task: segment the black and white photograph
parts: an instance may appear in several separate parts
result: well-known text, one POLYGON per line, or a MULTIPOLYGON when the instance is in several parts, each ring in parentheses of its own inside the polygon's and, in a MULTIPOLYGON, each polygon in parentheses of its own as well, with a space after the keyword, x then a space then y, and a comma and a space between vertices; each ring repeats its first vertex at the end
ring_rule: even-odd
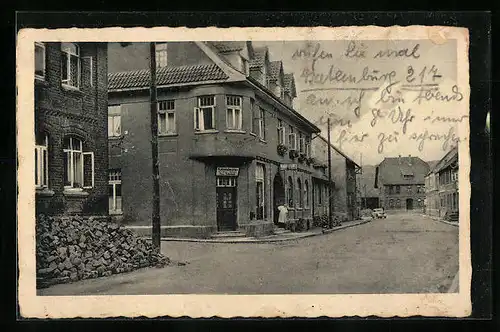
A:
POLYGON ((470 312, 469 198, 470 184, 467 28, 423 27, 371 27, 258 29, 217 32, 217 28, 153 30, 147 33, 130 29, 101 30, 28 31, 18 46, 18 62, 31 63, 19 69, 25 101, 19 104, 19 113, 29 122, 23 124, 20 173, 24 174, 19 199, 19 213, 26 213, 18 238, 27 252, 20 251, 20 293, 30 297, 32 315, 99 317, 115 314, 148 316, 141 308, 155 307, 150 315, 197 316, 211 315, 282 316, 293 315, 295 306, 308 316, 353 314, 463 316, 470 312), (154 305, 162 298, 168 306, 154 305))

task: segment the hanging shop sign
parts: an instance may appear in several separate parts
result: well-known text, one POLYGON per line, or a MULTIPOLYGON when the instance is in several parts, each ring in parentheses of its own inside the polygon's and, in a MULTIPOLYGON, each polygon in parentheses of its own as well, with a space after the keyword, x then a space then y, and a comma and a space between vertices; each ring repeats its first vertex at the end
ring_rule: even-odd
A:
POLYGON ((238 176, 239 172, 239 168, 227 167, 217 167, 216 172, 216 176, 238 176))

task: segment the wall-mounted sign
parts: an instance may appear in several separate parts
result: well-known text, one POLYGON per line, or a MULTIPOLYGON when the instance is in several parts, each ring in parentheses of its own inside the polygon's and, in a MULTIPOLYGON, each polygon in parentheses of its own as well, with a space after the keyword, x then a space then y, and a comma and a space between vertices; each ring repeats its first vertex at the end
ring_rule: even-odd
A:
POLYGON ((280 164, 280 170, 297 170, 297 164, 280 164))
POLYGON ((239 168, 225 167, 217 167, 216 172, 216 176, 238 176, 239 172, 239 168))

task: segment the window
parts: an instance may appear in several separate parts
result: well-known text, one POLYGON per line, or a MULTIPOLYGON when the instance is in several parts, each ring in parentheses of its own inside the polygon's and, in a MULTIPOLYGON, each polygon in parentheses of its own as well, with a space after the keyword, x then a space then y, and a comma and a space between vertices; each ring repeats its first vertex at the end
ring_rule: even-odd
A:
POLYGON ((113 170, 108 170, 108 188, 109 208, 109 212, 115 214, 122 213, 122 206, 121 173, 121 169, 117 169, 113 170))
POLYGON ((299 132, 299 153, 303 153, 305 152, 304 147, 304 139, 301 132, 300 134, 299 132))
POLYGON ((291 177, 288 177, 288 197, 288 205, 289 207, 293 207, 294 206, 293 193, 294 190, 293 181, 291 177))
POLYGON ((401 190, 401 187, 398 185, 396 185, 395 188, 395 192, 396 194, 400 194, 401 190))
POLYGON ((317 188, 318 198, 318 204, 321 205, 322 203, 322 191, 320 186, 319 184, 317 188))
POLYGON ((407 186, 407 191, 408 193, 412 193, 412 186, 407 186))
POLYGON ((121 106, 119 105, 117 106, 108 106, 108 137, 120 137, 122 132, 121 129, 121 106))
POLYGON ((263 220, 265 216, 265 168, 263 164, 256 164, 256 220, 263 220))
POLYGON ((297 206, 300 208, 304 207, 303 206, 303 199, 302 194, 303 196, 302 190, 302 186, 300 178, 298 178, 297 181, 297 194, 298 192, 297 201, 297 206))
POLYGON ((216 185, 218 186, 216 187, 236 187, 237 183, 236 182, 237 177, 223 176, 218 176, 216 181, 217 181, 216 185))
POLYGON ((311 139, 307 138, 305 140, 305 153, 307 158, 310 158, 311 154, 311 145, 310 140, 311 139))
POLYGON ((156 64, 157 68, 166 67, 167 65, 167 43, 156 43, 156 64))
POLYGON ((61 43, 62 56, 62 68, 61 72, 62 76, 62 84, 70 87, 79 88, 80 84, 81 71, 80 54, 80 50, 78 45, 74 43, 61 43))
POLYGON ((304 184, 304 193, 305 203, 305 207, 308 208, 309 206, 309 185, 307 179, 304 184))
POLYGON ((228 129, 238 130, 242 130, 242 98, 238 96, 226 96, 226 105, 227 109, 226 114, 226 125, 228 129))
POLYGON ((175 134, 176 132, 175 106, 174 100, 168 100, 164 101, 160 101, 158 104, 158 135, 168 135, 175 134))
POLYGON ((35 42, 35 78, 43 80, 45 79, 45 44, 40 42, 35 42))
POLYGON ((94 185, 94 157, 93 152, 83 152, 83 145, 80 139, 72 137, 69 137, 64 140, 64 146, 63 150, 64 156, 64 184, 65 188, 92 188, 94 185))
POLYGON ((195 110, 194 123, 195 130, 202 131, 207 130, 211 130, 215 129, 215 96, 203 96, 198 98, 198 106, 195 110))
POLYGON ((390 199, 389 202, 389 206, 390 208, 394 208, 394 200, 390 199))
POLYGON ((441 206, 442 208, 445 207, 445 197, 443 196, 441 196, 441 206))
POLYGON ((397 199, 396 202, 396 208, 401 208, 401 203, 400 199, 397 199))
POLYGON ((278 143, 282 145, 286 144, 285 143, 285 136, 286 138, 285 128, 283 125, 283 121, 279 119, 278 122, 277 132, 278 138, 278 143))
POLYGON ((257 117, 256 112, 255 106, 255 102, 253 98, 250 100, 251 107, 250 105, 251 111, 251 125, 250 132, 254 134, 256 133, 256 126, 255 122, 257 117))
POLYGON ((260 138, 260 139, 265 140, 265 111, 264 109, 259 107, 258 127, 258 134, 260 138))
POLYGON ((289 136, 289 146, 290 150, 297 150, 297 140, 296 135, 295 133, 291 133, 287 136, 289 136))
POLYGON ((294 128, 291 126, 289 126, 288 143, 289 149, 292 150, 296 150, 296 143, 297 145, 296 138, 296 134, 294 134, 294 128))
POLYGON ((37 135, 36 141, 35 152, 35 187, 40 188, 48 187, 48 138, 45 134, 43 135, 37 135))

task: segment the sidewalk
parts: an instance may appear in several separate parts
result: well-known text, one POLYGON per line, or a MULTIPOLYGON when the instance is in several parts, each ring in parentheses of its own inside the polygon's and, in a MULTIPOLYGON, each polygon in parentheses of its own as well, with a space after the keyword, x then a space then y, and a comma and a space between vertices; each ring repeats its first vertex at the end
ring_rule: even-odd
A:
POLYGON ((422 216, 427 217, 433 220, 440 222, 457 227, 459 226, 459 223, 450 222, 442 218, 428 215, 424 214, 422 214, 422 216))
POLYGON ((300 239, 330 233, 339 230, 367 223, 371 220, 356 220, 342 223, 342 225, 331 229, 316 228, 302 232, 285 232, 257 238, 253 237, 228 238, 214 239, 179 238, 169 237, 164 237, 160 239, 163 241, 192 242, 207 243, 262 243, 277 242, 300 239))

